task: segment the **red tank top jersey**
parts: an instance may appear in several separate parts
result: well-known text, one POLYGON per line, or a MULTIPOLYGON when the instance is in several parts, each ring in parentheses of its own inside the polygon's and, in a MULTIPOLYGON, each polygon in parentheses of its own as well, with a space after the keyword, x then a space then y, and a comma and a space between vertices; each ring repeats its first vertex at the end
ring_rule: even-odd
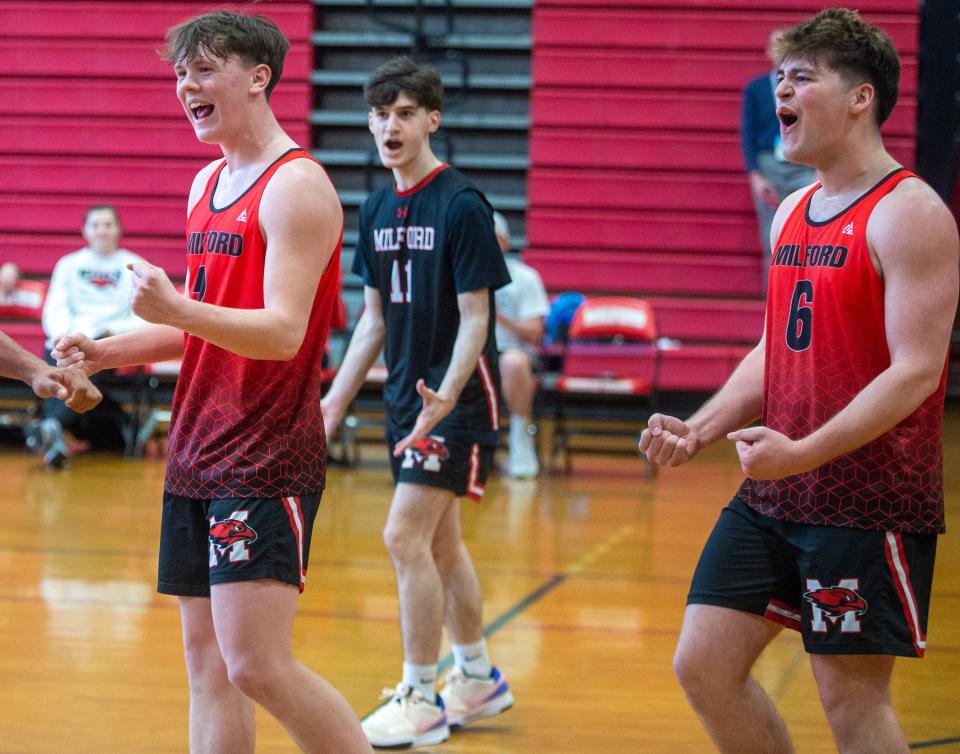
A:
MULTIPOLYGON (((240 356, 187 333, 183 361, 174 396, 165 489, 172 494, 202 499, 245 498, 268 498, 320 492, 324 488, 327 451, 321 410, 321 362, 340 289, 339 243, 318 285, 303 344, 294 359, 287 361, 256 360, 240 356)), ((257 310, 264 307, 263 288, 266 246, 258 220, 259 203, 270 179, 281 166, 295 159, 314 159, 300 148, 288 151, 274 162, 243 195, 224 208, 214 208, 213 197, 223 164, 215 170, 187 222, 187 255, 191 298, 222 307, 257 310)))
MULTIPOLYGON (((884 282, 872 264, 866 239, 867 223, 876 204, 902 181, 917 176, 900 168, 890 174, 840 214, 821 223, 810 220, 809 203, 819 184, 812 187, 785 221, 771 260, 766 317, 765 365, 762 424, 795 439, 809 435, 847 405, 871 381, 890 365, 884 318, 884 282)), ((941 422, 946 384, 946 366, 937 390, 895 428, 858 449, 808 472, 774 481, 745 480, 739 494, 755 510, 770 517, 807 524, 928 533, 944 531, 941 422)))

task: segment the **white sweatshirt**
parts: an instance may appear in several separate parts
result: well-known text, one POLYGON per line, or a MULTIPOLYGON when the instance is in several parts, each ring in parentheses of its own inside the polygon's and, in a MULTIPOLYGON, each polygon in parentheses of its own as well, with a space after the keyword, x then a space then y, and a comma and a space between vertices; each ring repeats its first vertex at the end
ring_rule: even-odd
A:
POLYGON ((61 257, 54 267, 42 316, 42 325, 47 338, 47 348, 51 347, 56 337, 71 332, 79 332, 95 339, 110 334, 122 333, 147 324, 131 311, 130 300, 133 286, 132 274, 125 266, 132 262, 143 261, 141 257, 125 249, 107 253, 96 253, 88 247, 61 257))

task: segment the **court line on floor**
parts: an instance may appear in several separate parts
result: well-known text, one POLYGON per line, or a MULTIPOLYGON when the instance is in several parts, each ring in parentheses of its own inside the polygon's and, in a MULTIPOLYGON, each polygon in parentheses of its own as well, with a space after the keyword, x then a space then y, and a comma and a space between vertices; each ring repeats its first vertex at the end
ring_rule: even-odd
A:
POLYGON ((946 745, 960 743, 960 736, 954 737, 939 739, 933 739, 926 741, 917 742, 908 744, 910 749, 916 749, 931 748, 946 745))
MULTIPOLYGON (((624 540, 633 530, 633 525, 625 525, 601 543, 597 545, 562 571, 555 574, 549 579, 505 611, 487 625, 484 630, 484 637, 489 638, 527 609, 542 599, 573 576, 579 573, 624 540)), ((773 699, 780 698, 803 662, 804 651, 800 650, 792 657, 788 666, 776 688, 771 695, 773 699)), ((933 748, 960 742, 960 736, 909 743, 910 750, 933 748)), ((453 665, 453 653, 449 653, 440 660, 437 673, 443 673, 453 665)))
MULTIPOLYGON (((571 563, 563 570, 555 574, 537 588, 522 598, 492 621, 484 629, 484 637, 489 638, 527 609, 542 599, 573 576, 578 574, 621 542, 634 531, 633 525, 624 525, 602 542, 596 545, 581 557, 571 563)), ((453 665, 453 653, 449 653, 439 661, 438 672, 442 673, 453 665)))

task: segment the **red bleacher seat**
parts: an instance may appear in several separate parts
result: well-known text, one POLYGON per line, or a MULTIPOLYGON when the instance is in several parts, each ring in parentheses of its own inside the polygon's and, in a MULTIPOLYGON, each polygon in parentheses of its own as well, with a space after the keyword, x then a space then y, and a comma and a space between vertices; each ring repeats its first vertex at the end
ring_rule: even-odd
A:
POLYGON ((549 247, 525 252, 524 261, 538 270, 548 290, 572 290, 615 291, 627 293, 749 296, 759 287, 760 259, 698 254, 675 254, 629 251, 560 250, 549 247))
POLYGON ((45 281, 38 280, 20 279, 16 288, 9 296, 0 296, 0 325, 5 333, 28 351, 39 357, 43 356, 45 337, 41 323, 42 310, 47 291, 48 285, 45 281))
MULTIPOLYGON (((0 295, 0 329, 25 349, 39 358, 43 358, 45 338, 41 323, 42 310, 48 286, 45 281, 21 279, 10 295, 0 295)), ((0 379, 0 413, 6 421, 11 421, 23 426, 36 415, 41 401, 35 397, 29 387, 16 380, 0 379)))
POLYGON ((8 295, 0 295, 0 318, 6 319, 39 321, 41 319, 42 311, 48 287, 47 283, 42 281, 21 279, 13 291, 8 295))

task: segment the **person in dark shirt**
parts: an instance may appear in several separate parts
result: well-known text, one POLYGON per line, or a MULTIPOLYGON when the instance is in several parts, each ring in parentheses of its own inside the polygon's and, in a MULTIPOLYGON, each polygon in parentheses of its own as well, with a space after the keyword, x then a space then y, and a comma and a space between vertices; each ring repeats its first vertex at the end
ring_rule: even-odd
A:
POLYGON ((499 400, 494 291, 510 281, 494 232, 492 209, 486 199, 460 172, 437 159, 430 146, 430 135, 440 127, 443 87, 436 71, 404 57, 383 64, 371 77, 365 89, 370 126, 383 164, 393 172, 393 183, 372 194, 361 208, 354 270, 364 281, 365 306, 335 379, 322 403, 327 434, 331 437, 382 348, 388 373, 385 385, 386 434, 396 486, 384 535, 398 579, 404 657, 402 680, 388 701, 361 722, 369 741, 376 746, 424 745, 446 740, 450 728, 500 713, 514 701, 504 677, 490 663, 483 635, 481 594, 473 564, 460 535, 460 496, 480 500, 499 434, 499 400), (440 694, 434 691, 443 624, 450 634, 456 664, 440 694))

